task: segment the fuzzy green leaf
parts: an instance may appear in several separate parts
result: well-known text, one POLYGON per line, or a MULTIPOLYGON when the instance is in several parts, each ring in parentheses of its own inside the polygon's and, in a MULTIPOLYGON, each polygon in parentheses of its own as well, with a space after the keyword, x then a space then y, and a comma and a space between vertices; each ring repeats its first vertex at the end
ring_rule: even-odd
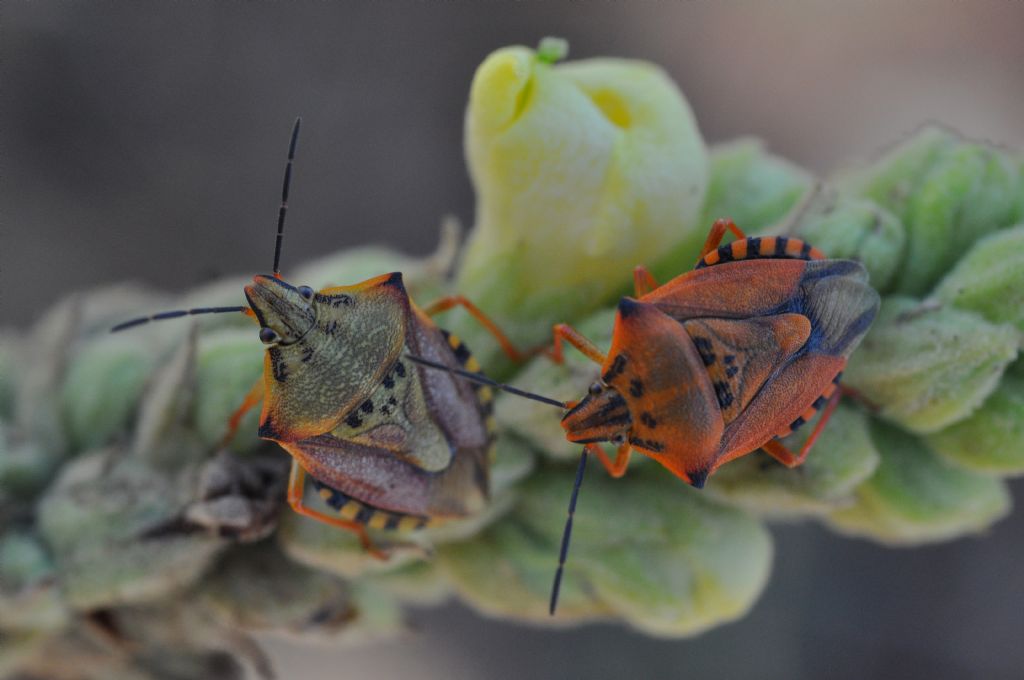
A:
POLYGON ((932 449, 966 469, 1003 475, 1024 473, 1024 378, 1014 375, 1006 374, 996 389, 976 412, 966 419, 928 436, 924 439, 932 449))
POLYGON ((876 422, 872 428, 872 436, 881 456, 881 463, 873 476, 858 488, 854 505, 829 515, 827 521, 842 532, 868 537, 891 545, 912 545, 949 539, 984 529, 1006 514, 1010 507, 1010 497, 1004 484, 995 479, 963 470, 930 452, 920 439, 889 425, 876 422))
POLYGON ((878 408, 881 415, 915 432, 935 432, 970 415, 996 387, 1007 365, 1016 358, 1021 336, 1012 326, 990 324, 976 314, 938 305, 919 304, 915 299, 895 297, 884 298, 879 315, 861 346, 851 358, 844 379, 878 408))
POLYGON ((959 308, 976 312, 993 323, 1011 323, 1024 333, 1024 223, 1015 227, 997 232, 980 240, 964 254, 956 265, 942 280, 931 295, 935 298, 959 308))
POLYGON ((631 470, 625 480, 611 480, 595 466, 582 488, 558 614, 554 620, 548 614, 548 601, 573 474, 570 468, 549 469, 527 481, 522 500, 513 513, 472 542, 448 545, 438 550, 442 566, 449 573, 460 596, 471 606, 492 615, 563 625, 573 621, 619 617, 647 633, 669 637, 688 636, 741 615, 751 606, 767 580, 771 558, 771 540, 762 526, 742 512, 721 506, 660 469, 631 470))

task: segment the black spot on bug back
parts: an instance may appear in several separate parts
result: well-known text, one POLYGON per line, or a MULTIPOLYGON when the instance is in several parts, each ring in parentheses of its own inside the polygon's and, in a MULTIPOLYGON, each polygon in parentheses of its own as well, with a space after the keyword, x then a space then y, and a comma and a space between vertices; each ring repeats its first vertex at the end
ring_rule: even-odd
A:
POLYGON ((728 364, 732 364, 735 360, 735 355, 730 354, 726 354, 723 358, 724 363, 728 365, 728 364))
POLYGON ((658 453, 664 451, 665 447, 664 443, 654 440, 632 437, 628 440, 630 444, 636 447, 658 453))
POLYGON ((726 377, 731 378, 736 375, 739 370, 737 366, 730 366, 726 368, 725 373, 726 377))
POLYGON ((641 412, 640 419, 641 423, 650 429, 655 429, 657 426, 657 421, 650 413, 646 412, 641 412))
POLYGON ((388 373, 384 378, 382 382, 383 386, 387 389, 394 389, 395 383, 391 373, 388 373))
POLYGON ((362 425, 362 421, 357 412, 353 410, 353 411, 348 414, 345 421, 349 427, 354 429, 359 427, 362 425))
POLYGON ((710 366, 714 364, 716 360, 716 356, 712 349, 712 344, 708 338, 696 336, 692 338, 695 346, 705 366, 710 366))
POLYGON ((723 381, 715 381, 714 386, 717 399, 721 408, 726 409, 733 403, 734 397, 728 384, 723 381))
POLYGON ((273 375, 276 381, 280 382, 284 382, 288 379, 289 373, 287 365, 279 348, 273 347, 268 350, 270 355, 273 375))
POLYGON ((374 406, 372 400, 368 399, 361 404, 360 409, 363 412, 369 414, 374 412, 374 406))
POLYGON ((637 378, 633 378, 630 382, 629 392, 632 396, 637 398, 642 397, 644 393, 644 389, 643 382, 637 378))
POLYGON ((350 306, 354 303, 352 297, 346 294, 340 294, 328 297, 325 299, 332 308, 337 308, 350 306))
POLYGON ((720 247, 716 250, 718 250, 719 259, 719 263, 731 262, 735 259, 732 248, 732 243, 720 247))
POLYGON ((406 377, 407 373, 405 366, 399 360, 394 367, 395 374, 400 378, 406 377))
POLYGON ((619 354, 614 358, 612 363, 607 372, 602 377, 605 382, 610 382, 624 371, 627 361, 626 356, 619 354))
POLYGON ((748 243, 747 248, 747 258, 755 258, 759 256, 761 241, 761 237, 749 237, 747 240, 748 243))

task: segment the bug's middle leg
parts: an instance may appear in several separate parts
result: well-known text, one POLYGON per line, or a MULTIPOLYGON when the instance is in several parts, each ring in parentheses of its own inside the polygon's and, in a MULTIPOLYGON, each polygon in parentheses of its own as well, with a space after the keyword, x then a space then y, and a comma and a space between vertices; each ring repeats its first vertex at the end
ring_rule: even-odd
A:
POLYGON ((553 328, 553 345, 544 352, 557 364, 563 363, 564 357, 562 343, 567 342, 578 350, 588 358, 600 365, 604 364, 606 357, 595 344, 572 327, 566 324, 556 324, 553 328))
POLYGON ((228 422, 226 431, 219 443, 219 448, 225 448, 233 440, 236 435, 242 419, 256 404, 260 403, 263 398, 264 392, 264 381, 261 376, 247 393, 241 404, 230 417, 228 422))
POLYGON ((423 312, 430 316, 446 311, 458 306, 462 307, 486 330, 496 339, 505 354, 513 361, 518 363, 524 361, 538 351, 523 351, 517 348, 496 323, 468 299, 460 295, 453 295, 440 298, 424 308, 423 312))
POLYGON ((287 498, 289 504, 296 513, 309 517, 333 526, 338 527, 356 534, 365 550, 374 557, 381 560, 388 560, 388 554, 374 546, 364 526, 357 522, 347 520, 314 510, 304 505, 304 496, 306 472, 298 462, 293 459, 289 478, 287 498))
POLYGON ((658 283, 648 269, 642 265, 638 265, 634 270, 634 288, 636 297, 639 298, 651 292, 659 287, 658 283))

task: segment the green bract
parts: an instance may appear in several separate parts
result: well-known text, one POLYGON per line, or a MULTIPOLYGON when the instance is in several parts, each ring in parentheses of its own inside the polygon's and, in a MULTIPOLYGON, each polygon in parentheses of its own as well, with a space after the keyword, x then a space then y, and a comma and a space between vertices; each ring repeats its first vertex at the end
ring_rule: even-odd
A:
MULTIPOLYGON (((229 451, 218 449, 230 416, 262 373, 263 353, 253 321, 239 314, 155 324, 111 336, 108 327, 138 314, 192 306, 241 304, 245 276, 215 281, 171 299, 122 286, 75 295, 53 306, 31 330, 0 333, 0 672, 53 677, 55 664, 73 664, 84 678, 241 677, 246 668, 266 675, 266 659, 240 629, 349 640, 374 639, 403 631, 403 604, 433 605, 452 595, 491 617, 563 626, 594 620, 617 620, 656 636, 686 637, 742 615, 754 604, 769 575, 772 546, 764 519, 812 517, 840 531, 891 544, 912 545, 980 532, 1010 510, 1002 476, 1024 473, 1024 162, 1019 154, 972 142, 941 128, 924 128, 883 155, 833 178, 818 178, 746 138, 706 151, 687 104, 664 71, 644 62, 602 59, 556 65, 568 53, 565 41, 545 40, 537 52, 521 47, 501 49, 486 59, 474 77, 466 120, 466 155, 477 196, 475 226, 459 263, 457 229, 449 219, 437 254, 419 259, 374 246, 335 253, 284 274, 294 285, 345 285, 397 270, 421 307, 443 294, 463 294, 500 322, 521 347, 549 343, 552 323, 570 322, 602 348, 608 348, 618 294, 630 293, 633 266, 649 265, 661 282, 691 269, 713 219, 729 216, 750 233, 795 233, 831 256, 861 260, 884 298, 880 315, 846 368, 844 384, 857 390, 840 405, 803 466, 790 471, 759 452, 729 462, 699 492, 638 454, 622 480, 611 480, 594 460, 582 489, 557 618, 547 616, 548 598, 579 447, 566 442, 558 408, 502 394, 494 402, 500 433, 487 510, 478 517, 408 534, 374 533, 374 541, 393 555, 386 563, 371 557, 350 534, 292 513, 283 502, 288 456, 256 435, 258 408, 244 418, 229 451), (124 635, 116 654, 79 632, 88 626, 124 635)), ((497 358, 494 344, 467 315, 452 313, 438 321, 465 339, 489 374, 558 400, 579 399, 600 369, 568 347, 562 366, 540 355, 516 367, 497 358)), ((797 451, 817 424, 816 418, 784 442, 797 451)), ((307 505, 321 501, 307 488, 307 505)))

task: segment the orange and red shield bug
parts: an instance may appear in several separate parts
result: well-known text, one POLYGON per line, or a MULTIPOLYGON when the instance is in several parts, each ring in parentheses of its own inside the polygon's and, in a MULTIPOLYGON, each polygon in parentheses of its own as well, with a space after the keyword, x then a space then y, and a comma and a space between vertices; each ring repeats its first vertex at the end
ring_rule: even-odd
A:
POLYGON ((568 403, 562 422, 568 440, 584 446, 573 490, 550 605, 553 614, 571 533, 572 519, 588 453, 594 454, 614 478, 623 475, 634 450, 651 457, 692 486, 702 488, 708 476, 724 463, 760 449, 789 467, 800 465, 839 400, 838 382, 847 358, 867 331, 878 310, 879 296, 867 283, 866 269, 854 260, 827 260, 821 252, 799 239, 782 236, 746 237, 729 219, 714 223, 695 269, 658 286, 648 271, 640 266, 634 272, 636 296, 621 298, 607 355, 567 324, 555 325, 551 357, 560 362, 565 341, 601 366, 601 373, 582 400, 568 403), (795 454, 778 441, 812 418, 823 407, 822 417, 802 449, 795 454), (614 461, 601 449, 601 441, 617 445, 614 461), (720 246, 725 231, 732 231, 737 240, 720 246))
POLYGON ((259 436, 277 443, 293 457, 287 500, 296 512, 357 533, 366 548, 381 556, 371 545, 366 529, 416 529, 448 519, 470 516, 485 508, 489 490, 489 467, 493 444, 492 390, 486 386, 470 386, 448 374, 428 371, 402 358, 409 353, 428 358, 450 370, 463 368, 475 374, 481 369, 465 344, 433 323, 429 315, 461 305, 494 335, 513 360, 523 358, 499 329, 465 298, 452 295, 421 310, 407 295, 400 272, 385 274, 357 284, 318 290, 289 284, 280 278, 279 265, 289 187, 300 121, 296 121, 291 138, 283 186, 272 275, 257 275, 244 291, 248 306, 178 310, 127 321, 111 329, 117 331, 148 322, 196 314, 242 312, 259 322, 259 338, 266 346, 264 372, 230 420, 223 442, 231 441, 244 413, 262 401, 259 436), (306 474, 331 512, 311 508, 304 504, 306 474))

